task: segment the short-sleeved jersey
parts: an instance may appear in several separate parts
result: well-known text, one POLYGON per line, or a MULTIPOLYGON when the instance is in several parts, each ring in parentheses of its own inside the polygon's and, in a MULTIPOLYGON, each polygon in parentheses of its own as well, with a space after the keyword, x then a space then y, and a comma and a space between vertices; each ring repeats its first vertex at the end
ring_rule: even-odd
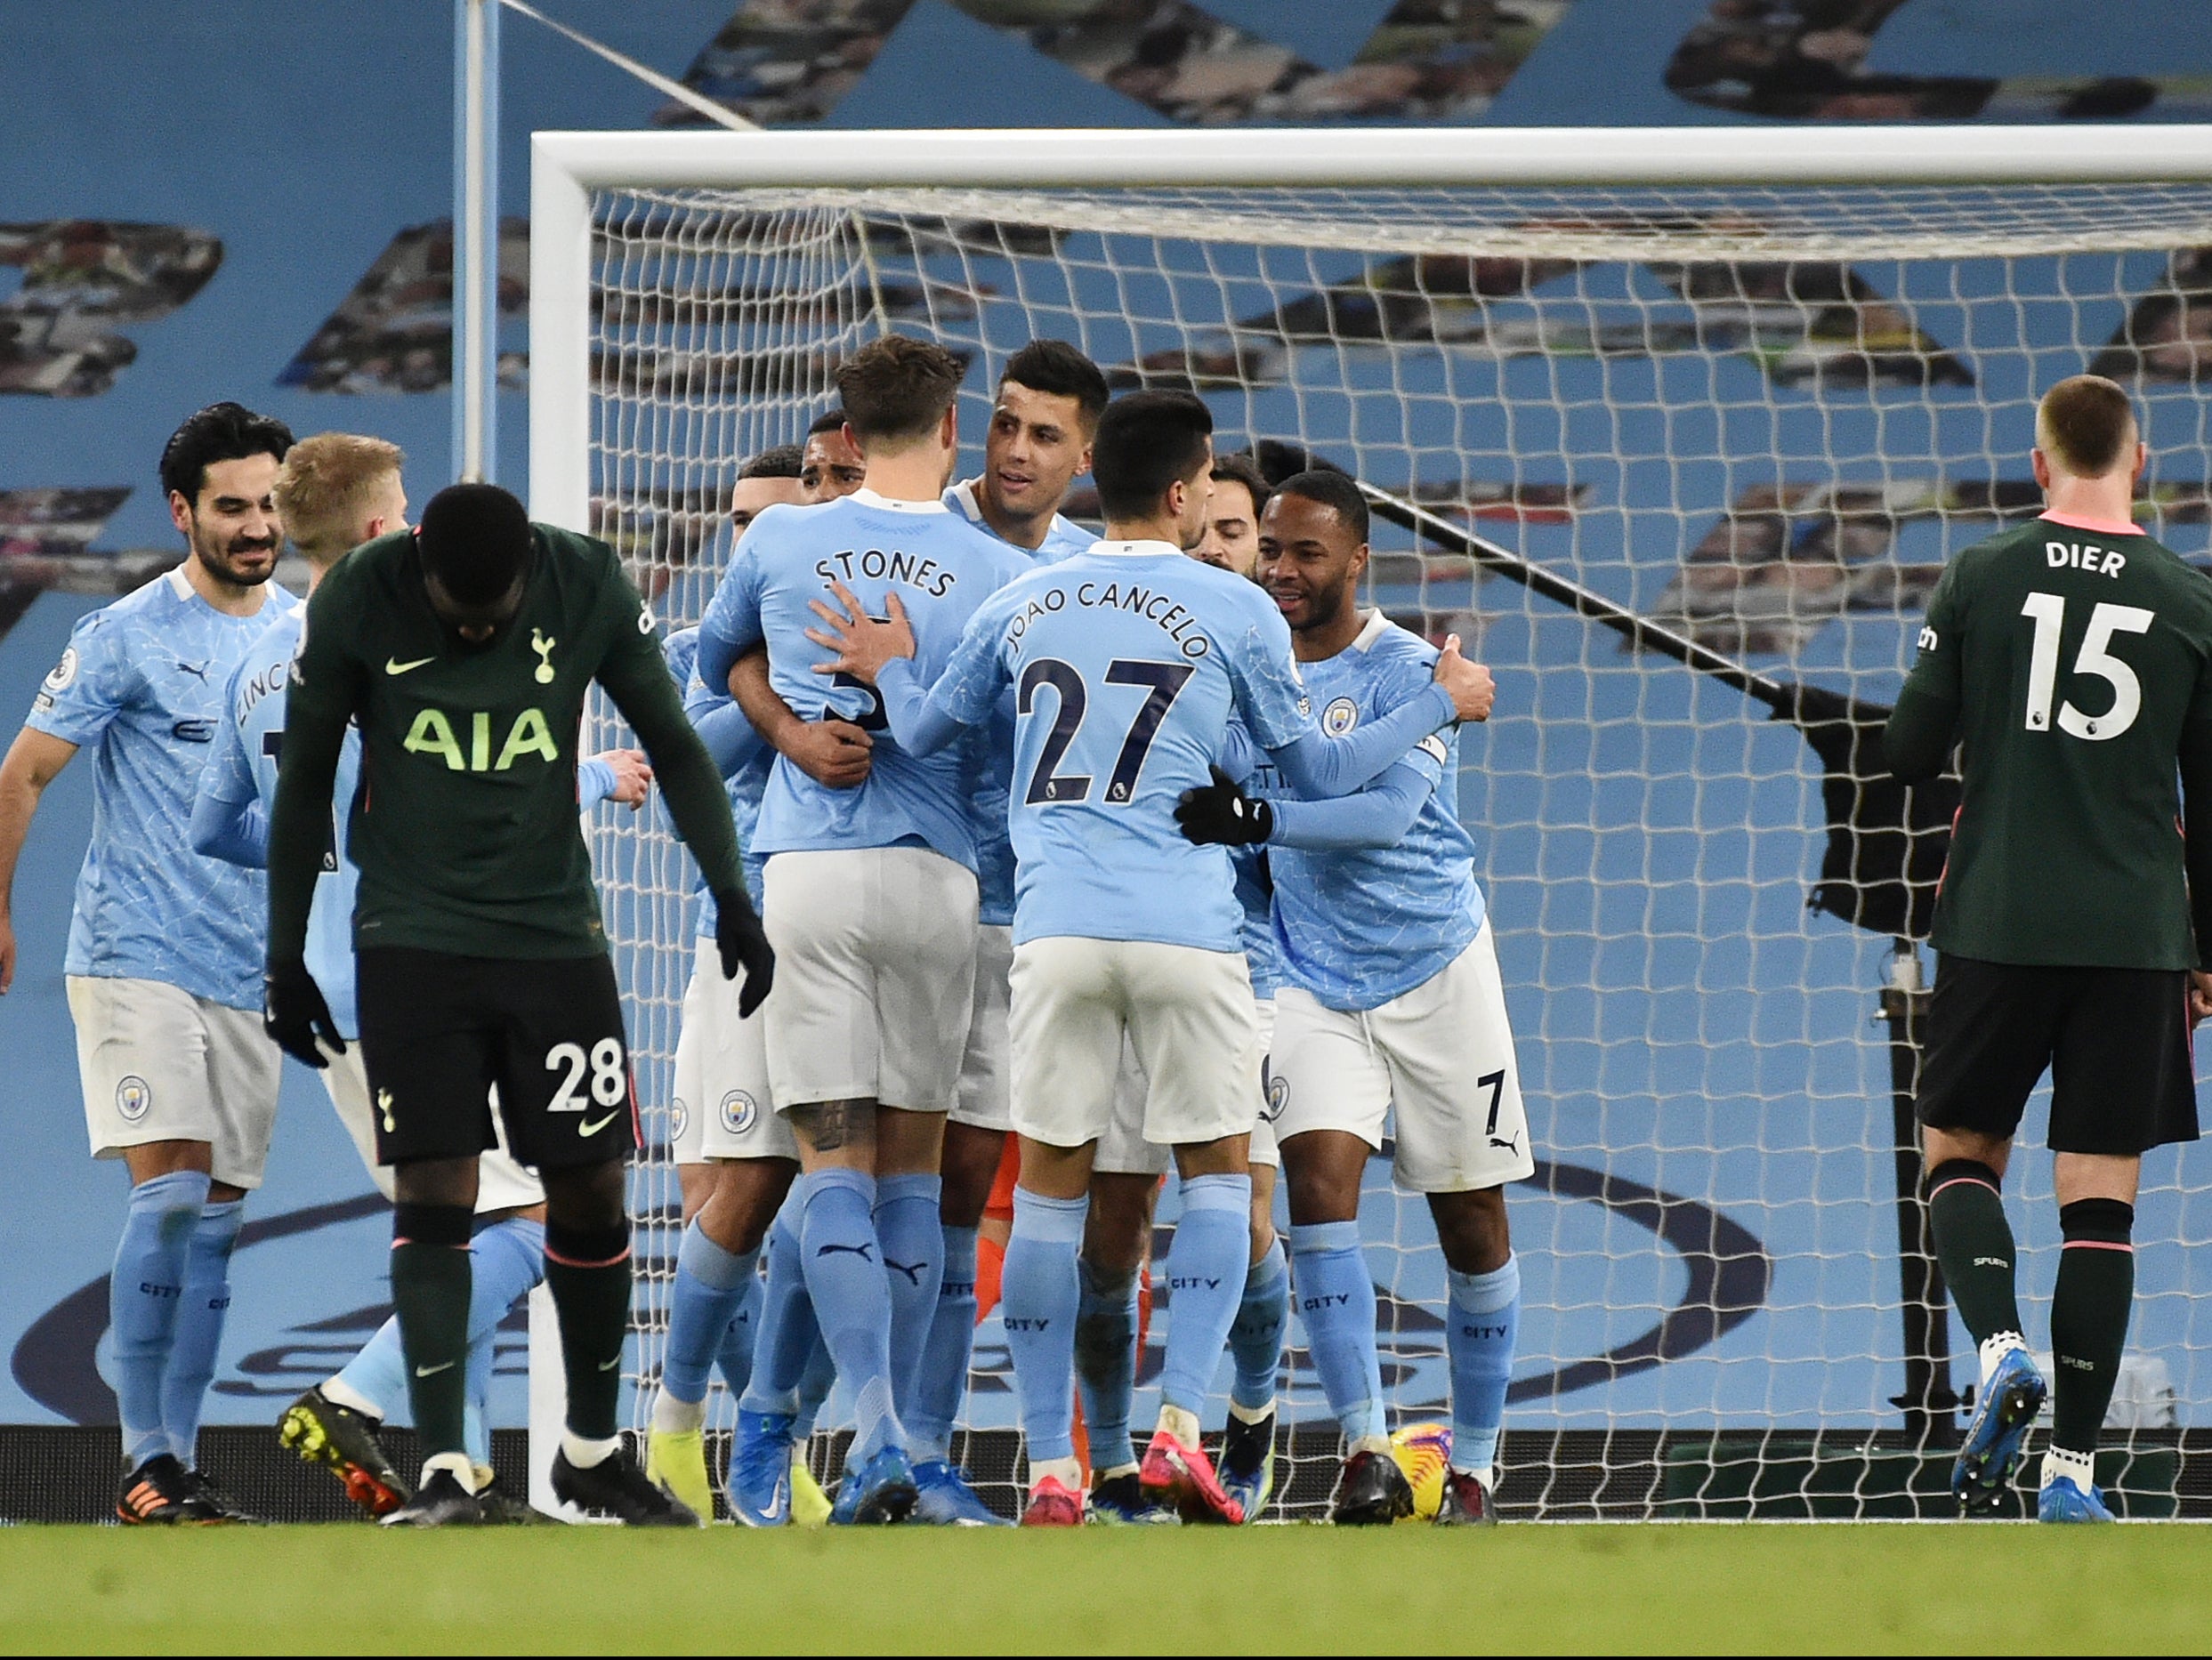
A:
POLYGON ((812 672, 827 653, 805 636, 821 625, 808 604, 831 600, 830 582, 842 582, 873 616, 884 616, 888 594, 899 594, 916 636, 917 673, 926 684, 946 664, 969 618, 987 596, 1029 567, 1027 558, 947 509, 941 502, 895 503, 866 489, 828 504, 767 508, 748 527, 700 625, 700 662, 708 675, 764 641, 771 685, 799 719, 836 717, 861 725, 873 737, 869 776, 859 787, 830 790, 779 756, 765 788, 753 845, 762 853, 924 845, 974 871, 978 864, 971 792, 981 761, 981 740, 965 740, 931 756, 902 752, 890 733, 874 689, 854 678, 812 672))
MULTIPOLYGON (((733 819, 744 850, 741 864, 747 892, 757 909, 762 903, 764 858, 754 847, 755 831, 762 798, 775 755, 764 744, 755 755, 726 779, 733 819)), ((707 688, 697 673, 698 630, 696 626, 671 633, 664 643, 664 655, 674 681, 684 689, 684 711, 695 724, 704 717, 735 706, 729 693, 707 688)), ((714 935, 718 920, 717 907, 702 877, 696 881, 697 932, 703 937, 714 935)))
POLYGON ((198 782, 216 732, 230 674, 257 637, 300 603, 272 583, 258 612, 237 617, 216 610, 198 595, 180 568, 80 620, 67 649, 37 693, 26 725, 93 752, 93 826, 78 880, 64 966, 69 976, 155 979, 226 1006, 248 1010, 261 1005, 265 885, 262 874, 195 853, 188 833, 198 782))
MULTIPOLYGON (((1011 926, 1014 914, 1016 863, 1009 834, 1007 786, 1013 765, 1013 721, 1009 709, 984 729, 977 785, 973 796, 977 836, 980 923, 995 926, 1011 926)), ((1055 513, 1045 539, 1035 551, 1014 548, 1032 567, 1056 564, 1097 543, 1098 536, 1055 513)), ((942 498, 947 505, 974 527, 994 536, 977 498, 978 479, 968 479, 949 487, 942 498)))
MULTIPOLYGON (((1458 729, 1455 726, 1422 740, 1406 757, 1433 786, 1406 834, 1391 848, 1316 850, 1271 845, 1268 853, 1274 882, 1274 918, 1284 977, 1328 1007, 1344 1011, 1369 1011, 1422 985, 1455 960, 1479 934, 1485 903, 1473 873, 1474 845, 1457 818, 1453 786, 1457 773, 1458 729)), ((1300 665, 1323 730, 1338 737, 1421 695, 1431 683, 1437 649, 1375 613, 1348 648, 1333 657, 1300 665)))
MULTIPOLYGON (((397 946, 480 957, 551 960, 601 952, 606 941, 577 810, 578 737, 584 701, 595 679, 638 727, 665 722, 688 737, 649 613, 604 542, 536 524, 532 566, 517 615, 480 648, 463 642, 430 609, 415 535, 396 532, 354 549, 323 578, 311 600, 288 695, 287 729, 296 735, 303 717, 319 730, 351 715, 360 729, 361 777, 349 810, 345 850, 360 871, 353 927, 358 948, 397 946)), ((737 880, 733 846, 721 842, 730 881, 737 880)))
MULTIPOLYGON (((222 720, 201 789, 226 802, 258 802, 264 815, 274 809, 290 668, 303 629, 303 613, 295 609, 276 622, 254 642, 231 675, 222 720)), ((337 856, 336 822, 359 790, 359 738, 349 729, 339 760, 334 788, 333 845, 316 887, 307 937, 306 963, 343 1037, 358 1037, 351 918, 358 874, 351 861, 337 856)))
POLYGON ((1069 936, 1186 945, 1215 951, 1237 950, 1243 917, 1225 850, 1192 845, 1172 817, 1183 791, 1208 782, 1233 712, 1263 749, 1285 747, 1312 726, 1284 621, 1259 587, 1157 542, 1103 543, 1060 564, 1034 570, 989 599, 972 623, 930 698, 957 720, 980 724, 1011 684, 1017 700, 1011 823, 1018 863, 1015 939, 1069 936))
POLYGON ((2022 964, 2181 970, 2196 963, 2178 825, 2177 751, 2184 722, 2212 718, 2212 582, 2134 527, 2099 529, 2045 517, 1964 550, 1954 557, 1933 592, 1906 695, 1956 712, 1954 729, 1963 745, 1964 792, 1931 934, 1936 949, 1988 961, 2022 964))

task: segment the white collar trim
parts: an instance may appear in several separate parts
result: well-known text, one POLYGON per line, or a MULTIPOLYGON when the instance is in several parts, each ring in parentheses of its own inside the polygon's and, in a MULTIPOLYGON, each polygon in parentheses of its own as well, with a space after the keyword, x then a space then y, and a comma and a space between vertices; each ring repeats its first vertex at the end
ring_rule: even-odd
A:
POLYGON ((1380 610, 1376 609, 1369 613, 1364 625, 1351 644, 1350 649, 1364 652, 1371 648, 1393 625, 1389 621, 1380 610))
MULTIPOLYGON (((180 564, 165 574, 165 579, 179 598, 188 600, 197 597, 197 592, 192 586, 185 572, 183 565, 180 564)), ((187 558, 192 557, 188 552, 187 558)))
POLYGON ((950 511, 941 498, 924 502, 895 501, 882 496, 865 486, 852 492, 847 498, 876 509, 906 513, 924 514, 944 513, 950 511))
POLYGON ((1102 539, 1082 550, 1085 553, 1127 557, 1183 557, 1183 552, 1173 544, 1160 540, 1117 541, 1102 539))

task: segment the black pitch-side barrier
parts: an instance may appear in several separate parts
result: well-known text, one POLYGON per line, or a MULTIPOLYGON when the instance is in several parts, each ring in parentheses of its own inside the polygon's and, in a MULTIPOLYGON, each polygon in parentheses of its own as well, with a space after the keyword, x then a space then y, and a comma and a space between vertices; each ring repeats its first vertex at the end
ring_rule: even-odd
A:
POLYGON ((1904 1390, 1892 1401, 1904 1412, 1907 1443, 1928 1449, 1956 1446, 1959 1400, 1949 1386, 1950 1351, 1947 1293, 1935 1258, 1920 1181, 1920 1162, 1912 1106, 1927 994, 1920 986, 1915 942, 1927 935, 1961 789, 1955 777, 1909 787, 1889 773, 1881 744, 1889 707, 1757 672, 1676 630, 1645 617, 1428 510, 1360 481, 1371 512, 1619 634, 1635 649, 1658 653, 1731 686, 1797 729, 1820 762, 1827 832, 1820 879, 1810 891, 1807 906, 1895 941, 1890 979, 1880 993, 1879 1017, 1890 1027, 1893 1120, 1903 1335, 1904 1390))

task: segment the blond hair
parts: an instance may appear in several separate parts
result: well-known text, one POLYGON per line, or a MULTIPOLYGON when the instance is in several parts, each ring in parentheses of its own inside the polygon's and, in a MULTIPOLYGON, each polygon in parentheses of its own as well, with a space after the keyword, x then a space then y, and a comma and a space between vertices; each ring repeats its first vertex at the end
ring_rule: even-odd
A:
POLYGON ((299 551, 311 558, 333 559, 349 551, 359 539, 360 529, 390 480, 397 478, 405 462, 400 447, 376 437, 327 431, 295 443, 285 457, 273 487, 275 503, 288 536, 299 551))
POLYGON ((2100 478, 2125 462, 2131 463, 2136 423, 2127 394, 2118 383, 2105 377, 2084 374, 2063 379, 2044 394, 2038 409, 2037 440, 2047 457, 2064 471, 2077 478, 2100 478))

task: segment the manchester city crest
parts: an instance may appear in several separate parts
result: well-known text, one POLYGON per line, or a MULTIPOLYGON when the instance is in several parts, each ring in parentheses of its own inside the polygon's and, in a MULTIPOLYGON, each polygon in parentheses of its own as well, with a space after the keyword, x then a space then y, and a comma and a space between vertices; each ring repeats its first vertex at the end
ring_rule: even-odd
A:
POLYGON ((681 1141, 688 1127, 689 1109, 685 1102, 680 1098, 673 1098, 670 1106, 670 1139, 672 1142, 681 1141))
POLYGON ((720 1107, 721 1124, 725 1133, 732 1136, 743 1134, 752 1127, 758 1114, 755 1100, 747 1092, 732 1090, 723 1098, 720 1107))
POLYGON ((118 1082, 116 1093, 116 1102, 118 1112, 128 1123, 136 1124, 144 1119, 150 1108, 153 1092, 145 1080, 136 1076, 126 1076, 118 1082))
POLYGON ((1337 697, 1328 704, 1323 712, 1321 724, 1325 733, 1333 737, 1340 737, 1352 729, 1359 719, 1359 708, 1351 697, 1337 697))

